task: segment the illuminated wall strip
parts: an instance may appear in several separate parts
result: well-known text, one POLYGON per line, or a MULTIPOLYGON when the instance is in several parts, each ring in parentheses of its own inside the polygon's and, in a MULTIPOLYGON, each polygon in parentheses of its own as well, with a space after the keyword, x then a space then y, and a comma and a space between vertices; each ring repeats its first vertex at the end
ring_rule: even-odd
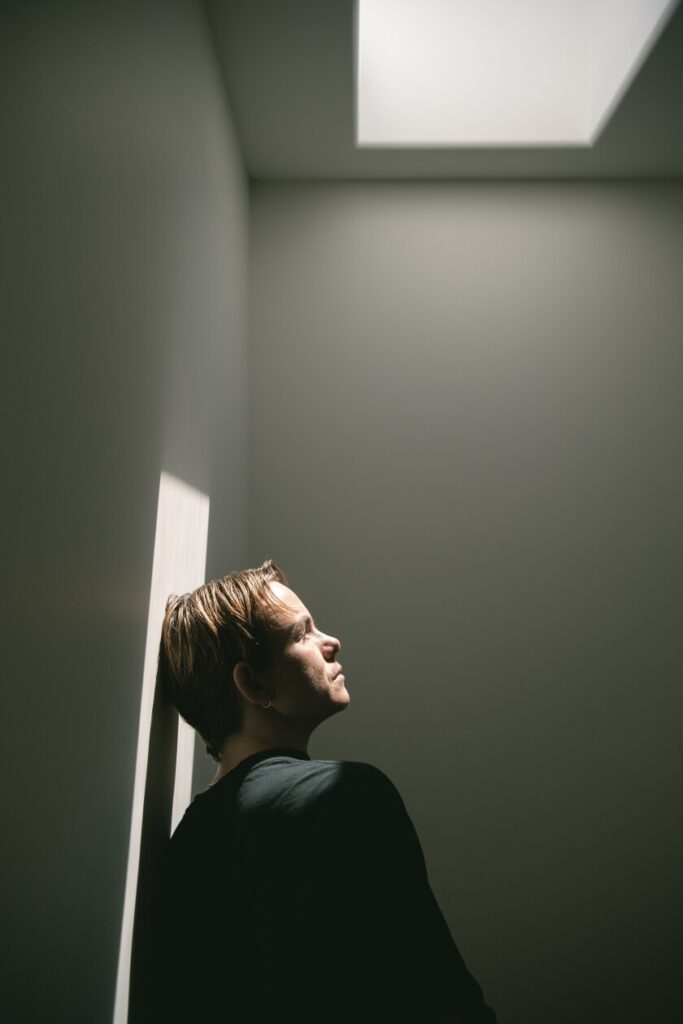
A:
MULTIPOLYGON (((143 674, 131 825, 114 1009, 113 1024, 127 1024, 131 954, 139 866, 143 811, 160 633, 167 599, 170 593, 182 594, 194 589, 205 581, 209 510, 209 497, 166 472, 162 472, 160 479, 150 598, 143 674)), ((179 718, 178 740, 172 823, 173 830, 190 802, 195 731, 179 718)))
POLYGON ((176 766, 172 811, 171 833, 174 832, 190 802, 191 797, 192 777, 195 743, 195 730, 179 717, 178 723, 176 766))

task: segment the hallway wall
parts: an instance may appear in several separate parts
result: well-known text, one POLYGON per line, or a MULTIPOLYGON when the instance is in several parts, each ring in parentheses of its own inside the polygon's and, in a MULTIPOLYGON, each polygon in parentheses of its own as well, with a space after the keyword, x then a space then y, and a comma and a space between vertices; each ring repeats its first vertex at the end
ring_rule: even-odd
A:
POLYGON ((421 838, 433 887, 467 963, 502 1022, 531 1024, 665 1020, 676 1015, 683 901, 679 878, 683 839, 679 809, 683 577, 683 402, 682 186, 674 183, 380 183, 256 183, 251 190, 249 563, 268 555, 280 563, 321 628, 338 636, 351 704, 312 737, 312 757, 361 759, 377 764, 397 783, 421 838))
POLYGON ((4 566, 2 760, 3 852, 3 1021, 111 1021, 123 901, 159 476, 163 468, 210 495, 208 576, 246 564, 246 409, 247 181, 201 6, 193 2, 41 3, 24 0, 2 5, 0 32, 2 155, 1 161, 3 408, 6 417, 3 519, 4 566))

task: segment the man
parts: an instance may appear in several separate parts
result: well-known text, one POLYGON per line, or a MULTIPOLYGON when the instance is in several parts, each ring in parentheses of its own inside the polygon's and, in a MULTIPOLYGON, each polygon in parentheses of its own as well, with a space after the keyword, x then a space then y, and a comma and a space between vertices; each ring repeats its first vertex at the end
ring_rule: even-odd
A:
POLYGON ((277 565, 269 559, 256 569, 237 572, 168 601, 159 653, 159 685, 184 718, 199 731, 219 769, 208 788, 194 798, 168 845, 161 875, 154 949, 149 951, 150 994, 145 1019, 163 1021, 340 1022, 412 1021, 421 1024, 493 1024, 497 1020, 459 954, 431 890, 419 840, 396 787, 378 767, 361 762, 312 761, 306 747, 318 724, 349 706, 350 696, 338 657, 340 641, 320 629, 277 565))

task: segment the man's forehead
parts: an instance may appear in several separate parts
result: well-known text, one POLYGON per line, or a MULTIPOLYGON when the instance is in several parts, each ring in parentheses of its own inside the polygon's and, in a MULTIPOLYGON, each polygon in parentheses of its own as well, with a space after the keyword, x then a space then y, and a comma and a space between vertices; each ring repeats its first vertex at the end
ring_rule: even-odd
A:
POLYGON ((279 608, 274 612, 273 625, 280 629, 287 629, 302 616, 308 614, 307 608, 293 591, 278 581, 271 581, 268 585, 276 598, 285 604, 285 608, 279 608))

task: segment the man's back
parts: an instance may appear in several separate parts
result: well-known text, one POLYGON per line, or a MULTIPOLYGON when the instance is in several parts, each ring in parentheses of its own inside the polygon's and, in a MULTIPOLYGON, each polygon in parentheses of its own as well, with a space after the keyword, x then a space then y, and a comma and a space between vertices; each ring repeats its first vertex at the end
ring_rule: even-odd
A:
POLYGON ((160 891, 157 938, 149 961, 151 985, 145 1019, 189 1021, 206 1017, 227 1022, 281 1022, 410 1020, 438 1024, 456 1010, 464 1023, 493 1024, 495 1016, 483 1001, 480 988, 465 967, 430 888, 418 838, 396 788, 382 771, 363 762, 314 761, 301 751, 282 748, 252 754, 192 802, 167 847, 160 891))

